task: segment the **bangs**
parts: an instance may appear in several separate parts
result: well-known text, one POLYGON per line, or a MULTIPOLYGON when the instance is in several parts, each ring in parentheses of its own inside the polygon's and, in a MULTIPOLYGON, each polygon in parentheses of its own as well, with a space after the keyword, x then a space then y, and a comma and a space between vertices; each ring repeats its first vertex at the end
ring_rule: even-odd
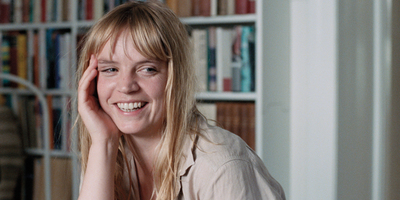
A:
MULTIPOLYGON (((166 40, 161 29, 157 24, 153 15, 155 15, 148 7, 138 6, 133 8, 129 7, 124 8, 118 12, 111 12, 107 14, 107 17, 103 18, 104 22, 98 23, 93 28, 91 36, 93 46, 90 49, 95 53, 100 53, 108 41, 114 53, 116 42, 123 32, 126 32, 126 35, 131 37, 135 49, 144 56, 148 58, 163 61, 167 61, 171 59, 171 49, 166 44, 166 40)), ((125 51, 128 56, 129 52, 125 51)))

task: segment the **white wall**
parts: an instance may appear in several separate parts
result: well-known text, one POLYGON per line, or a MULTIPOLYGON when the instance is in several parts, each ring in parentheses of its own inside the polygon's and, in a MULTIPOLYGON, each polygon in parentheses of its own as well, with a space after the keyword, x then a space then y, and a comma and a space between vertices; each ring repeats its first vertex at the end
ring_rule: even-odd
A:
POLYGON ((337 18, 336 0, 291 0, 291 58, 290 103, 290 178, 289 199, 336 199, 337 131, 337 18))

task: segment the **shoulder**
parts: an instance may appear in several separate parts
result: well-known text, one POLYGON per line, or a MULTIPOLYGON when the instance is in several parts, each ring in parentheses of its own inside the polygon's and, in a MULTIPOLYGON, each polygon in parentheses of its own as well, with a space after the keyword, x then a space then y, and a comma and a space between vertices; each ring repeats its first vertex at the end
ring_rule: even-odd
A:
POLYGON ((197 199, 191 195, 201 196, 205 199, 223 198, 227 194, 233 194, 237 197, 233 199, 261 199, 257 197, 268 196, 282 196, 279 194, 283 191, 279 184, 270 175, 261 160, 249 146, 238 136, 228 131, 218 127, 210 126, 205 126, 202 134, 195 143, 193 149, 193 164, 181 180, 183 193, 192 197, 189 199, 197 199))
POLYGON ((251 162, 251 157, 256 155, 254 153, 240 137, 230 132, 219 127, 213 126, 207 126, 199 137, 193 152, 195 159, 195 164, 206 164, 213 169, 217 170, 220 167, 231 162, 238 161, 251 162))

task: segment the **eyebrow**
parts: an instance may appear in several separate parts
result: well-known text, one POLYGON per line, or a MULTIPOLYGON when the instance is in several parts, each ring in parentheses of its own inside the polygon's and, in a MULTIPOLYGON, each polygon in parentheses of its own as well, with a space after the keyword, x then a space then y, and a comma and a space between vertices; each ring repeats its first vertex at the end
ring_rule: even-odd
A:
MULTIPOLYGON (((159 64, 161 61, 156 60, 152 59, 146 59, 139 61, 135 63, 135 65, 146 64, 146 63, 159 64)), ((118 63, 118 62, 111 60, 99 59, 98 62, 98 64, 113 64, 118 63)))

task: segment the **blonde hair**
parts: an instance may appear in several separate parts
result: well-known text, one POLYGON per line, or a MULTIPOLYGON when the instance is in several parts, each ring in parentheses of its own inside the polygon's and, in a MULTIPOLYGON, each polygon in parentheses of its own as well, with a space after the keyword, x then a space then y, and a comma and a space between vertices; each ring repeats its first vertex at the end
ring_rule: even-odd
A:
MULTIPOLYGON (((126 31, 131 35, 137 50, 146 57, 168 62, 168 78, 165 90, 165 118, 163 134, 154 166, 154 182, 157 199, 175 199, 178 192, 179 176, 178 172, 181 162, 183 142, 191 135, 198 134, 198 119, 200 115, 196 108, 194 94, 196 90, 195 78, 191 58, 191 47, 186 28, 180 21, 173 12, 160 3, 154 2, 138 2, 132 1, 119 6, 108 13, 93 26, 84 38, 78 65, 77 77, 78 81, 89 64, 90 55, 100 53, 108 40, 113 47, 121 32, 126 31)), ((116 199, 127 199, 128 196, 132 197, 132 181, 130 181, 130 193, 126 195, 122 188, 122 174, 127 162, 124 150, 123 136, 120 143, 114 182, 115 180, 115 187, 114 191, 116 199)), ((91 140, 90 135, 79 116, 77 120, 79 129, 82 172, 85 172, 91 140)))

